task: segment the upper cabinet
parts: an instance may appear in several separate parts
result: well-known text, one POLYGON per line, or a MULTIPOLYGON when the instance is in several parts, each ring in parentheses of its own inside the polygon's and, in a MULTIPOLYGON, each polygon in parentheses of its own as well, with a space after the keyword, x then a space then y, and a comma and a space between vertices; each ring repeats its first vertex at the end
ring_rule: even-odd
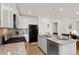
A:
POLYGON ((13 28, 13 14, 16 14, 17 16, 17 11, 16 4, 12 3, 1 3, 1 9, 0 7, 1 13, 0 12, 1 16, 1 22, 0 20, 1 24, 1 27, 4 27, 13 28))
POLYGON ((0 5, 0 27, 1 25, 1 3, 0 5))

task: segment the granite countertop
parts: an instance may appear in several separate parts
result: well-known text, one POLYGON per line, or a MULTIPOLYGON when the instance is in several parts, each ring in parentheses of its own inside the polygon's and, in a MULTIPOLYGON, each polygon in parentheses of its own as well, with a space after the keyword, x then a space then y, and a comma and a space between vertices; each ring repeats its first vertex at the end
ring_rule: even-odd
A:
POLYGON ((10 37, 27 37, 25 36, 30 34, 17 34, 19 35, 15 34, 17 35, 13 35, 10 37))
POLYGON ((54 42, 61 45, 63 44, 67 44, 72 43, 78 41, 76 40, 70 39, 66 40, 62 40, 57 38, 56 36, 46 37, 42 35, 38 35, 41 37, 54 42))
POLYGON ((20 42, 16 43, 9 44, 1 45, 0 47, 0 55, 26 55, 25 44, 24 42, 20 42))

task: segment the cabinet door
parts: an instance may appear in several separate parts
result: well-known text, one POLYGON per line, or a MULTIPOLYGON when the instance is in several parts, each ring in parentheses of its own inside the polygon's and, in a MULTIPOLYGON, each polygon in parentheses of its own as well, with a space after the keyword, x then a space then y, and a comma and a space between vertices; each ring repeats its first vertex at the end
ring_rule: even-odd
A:
POLYGON ((42 38, 38 36, 38 45, 42 50, 42 38))
POLYGON ((42 42, 42 49, 47 55, 47 39, 44 39, 43 37, 42 42))
POLYGON ((9 11, 9 15, 8 22, 8 27, 13 28, 13 15, 12 11, 9 11))
POLYGON ((29 43, 29 34, 24 34, 24 36, 26 40, 27 43, 29 43))
POLYGON ((63 45, 59 45, 59 54, 62 55, 76 55, 76 42, 74 42, 67 44, 63 45))
POLYGON ((3 21, 2 19, 3 23, 2 22, 3 26, 2 24, 3 27, 8 27, 8 10, 3 10, 3 21))
POLYGON ((47 39, 41 38, 43 37, 38 37, 38 45, 43 51, 43 52, 47 54, 47 39))
POLYGON ((13 22, 12 11, 7 10, 3 9, 3 24, 2 22, 3 25, 1 26, 6 27, 13 28, 13 22))

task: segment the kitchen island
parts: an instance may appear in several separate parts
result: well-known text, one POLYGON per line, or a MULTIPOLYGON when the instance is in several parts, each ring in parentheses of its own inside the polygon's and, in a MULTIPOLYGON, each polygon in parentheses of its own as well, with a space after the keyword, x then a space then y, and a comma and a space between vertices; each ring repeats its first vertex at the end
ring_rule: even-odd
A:
POLYGON ((58 38, 57 37, 57 36, 46 37, 42 35, 39 35, 38 40, 38 45, 42 50, 45 54, 50 55, 76 55, 76 40, 70 39, 65 40, 67 39, 63 40, 62 40, 58 38))
POLYGON ((8 44, 0 45, 0 55, 27 55, 27 53, 25 47, 25 43, 23 42, 16 42, 18 43, 14 43, 8 44))

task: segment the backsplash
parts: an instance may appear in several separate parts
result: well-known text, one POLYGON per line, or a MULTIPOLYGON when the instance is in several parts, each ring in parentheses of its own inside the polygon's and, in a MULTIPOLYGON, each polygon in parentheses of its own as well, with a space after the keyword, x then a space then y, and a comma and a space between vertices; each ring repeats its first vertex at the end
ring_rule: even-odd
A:
POLYGON ((15 35, 22 34, 20 35, 25 34, 29 34, 29 30, 27 29, 15 29, 11 30, 13 31, 12 35, 15 35))
POLYGON ((20 35, 21 34, 29 34, 29 30, 27 29, 17 29, 20 35))

